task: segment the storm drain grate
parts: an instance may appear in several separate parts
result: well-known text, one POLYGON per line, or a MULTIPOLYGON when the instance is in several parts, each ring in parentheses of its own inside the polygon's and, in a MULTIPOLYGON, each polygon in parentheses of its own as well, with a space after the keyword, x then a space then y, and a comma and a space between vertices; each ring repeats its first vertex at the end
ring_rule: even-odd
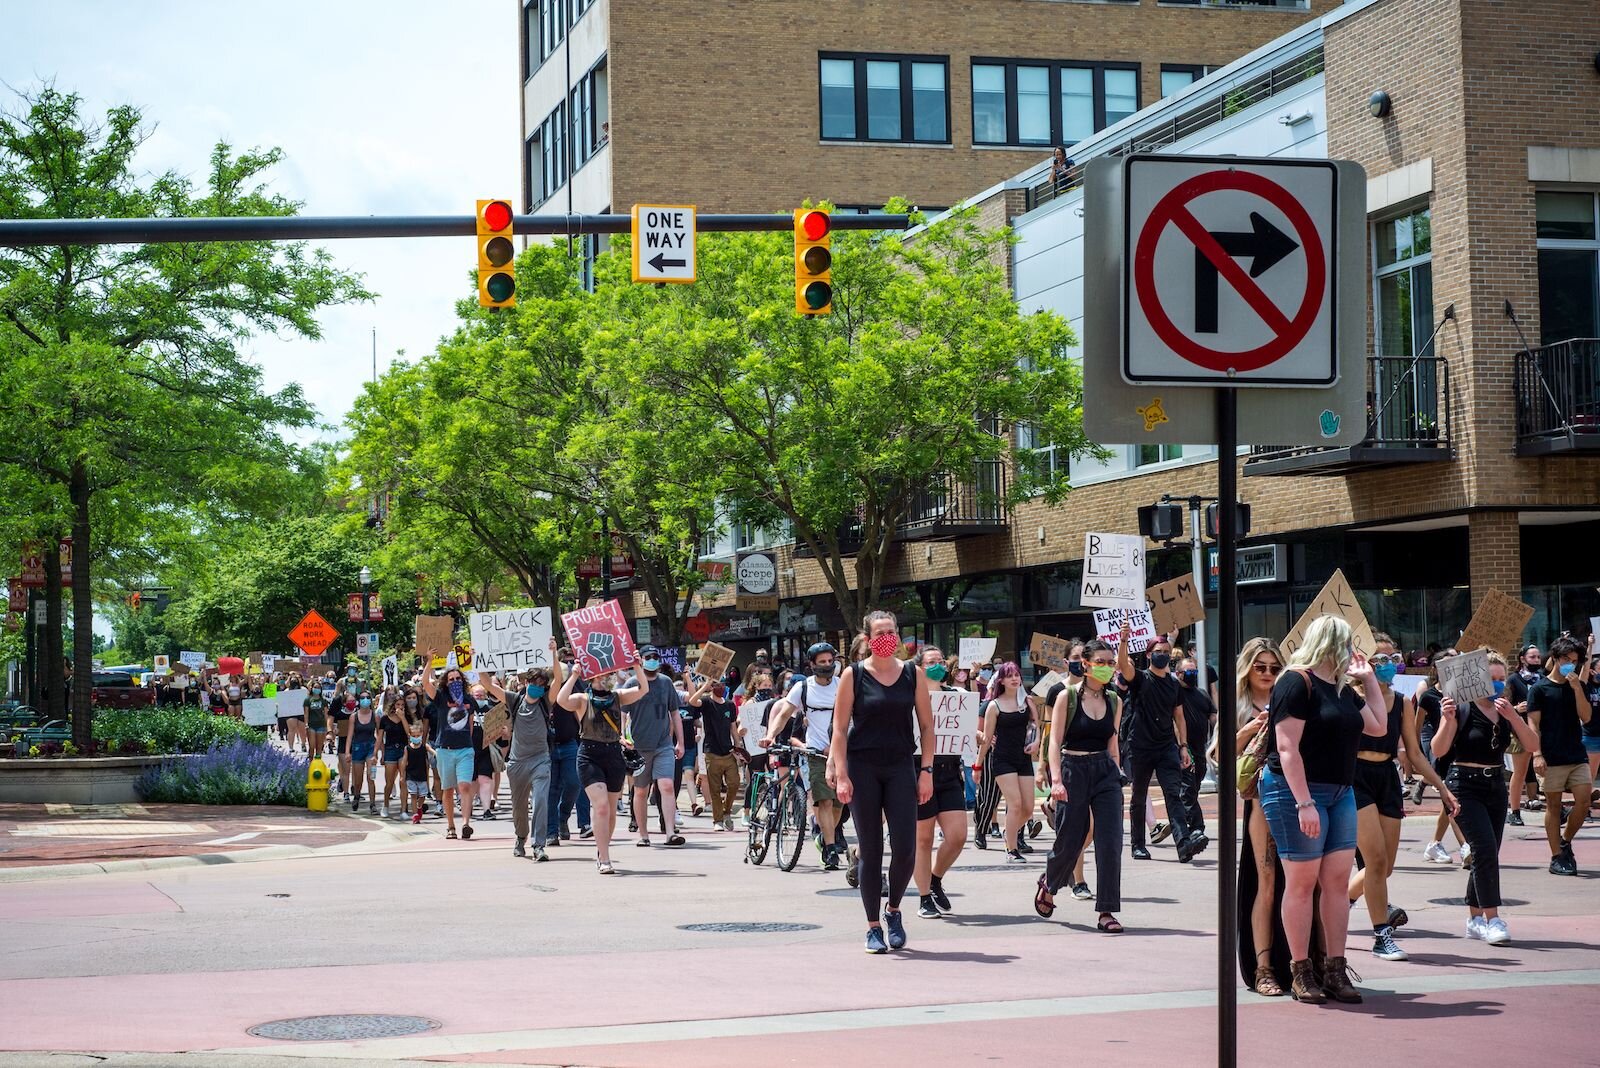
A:
POLYGON ((680 925, 677 929, 686 931, 716 933, 771 933, 808 931, 820 929, 820 925, 805 923, 779 922, 722 922, 718 923, 703 923, 680 925))
POLYGON ((344 1014, 301 1017, 272 1021, 249 1028, 248 1033, 257 1037, 285 1041, 327 1041, 387 1038, 414 1034, 438 1028, 440 1023, 424 1017, 386 1014, 344 1014))

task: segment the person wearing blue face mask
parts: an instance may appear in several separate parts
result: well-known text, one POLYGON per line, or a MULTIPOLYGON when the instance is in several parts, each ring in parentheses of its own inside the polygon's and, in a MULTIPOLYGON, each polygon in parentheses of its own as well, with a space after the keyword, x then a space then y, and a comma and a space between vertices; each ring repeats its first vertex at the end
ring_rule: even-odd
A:
POLYGON ((504 689, 493 673, 485 673, 482 678, 487 693, 504 703, 509 719, 510 749, 504 773, 510 786, 515 843, 512 853, 516 857, 527 857, 528 839, 532 837, 532 859, 538 862, 548 861, 549 823, 548 808, 552 765, 549 739, 552 733, 551 672, 558 688, 562 680, 560 663, 555 659, 556 643, 552 638, 549 653, 553 668, 534 668, 521 691, 504 689))
POLYGON ((377 717, 370 697, 364 696, 358 699, 358 708, 346 722, 345 739, 349 762, 349 782, 353 789, 352 812, 360 810, 363 783, 368 786, 368 811, 374 811, 375 805, 372 777, 369 766, 376 747, 377 717))
POLYGON ((1593 708, 1587 694, 1590 656, 1596 639, 1591 635, 1586 649, 1568 635, 1557 639, 1547 650, 1549 674, 1528 689, 1529 722, 1540 735, 1540 748, 1534 755, 1534 772, 1541 777, 1546 802, 1545 829, 1552 856, 1549 872, 1559 875, 1576 875, 1578 871, 1571 844, 1576 832, 1587 818, 1592 798, 1593 778, 1583 740, 1583 725, 1591 723, 1593 708), (1568 792, 1574 800, 1564 829, 1562 823, 1562 800, 1568 792))

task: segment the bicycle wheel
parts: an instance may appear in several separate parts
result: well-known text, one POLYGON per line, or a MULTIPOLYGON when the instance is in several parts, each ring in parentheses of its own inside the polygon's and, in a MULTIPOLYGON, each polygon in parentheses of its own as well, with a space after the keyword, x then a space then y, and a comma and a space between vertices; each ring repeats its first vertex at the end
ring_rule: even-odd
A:
POLYGON ((803 850, 809 828, 809 820, 805 792, 792 780, 789 787, 784 793, 779 821, 778 862, 780 869, 787 872, 794 869, 803 850))
POLYGON ((763 863, 770 849, 776 807, 774 786, 770 782, 762 787, 750 815, 747 849, 748 860, 753 864, 759 865, 763 863))

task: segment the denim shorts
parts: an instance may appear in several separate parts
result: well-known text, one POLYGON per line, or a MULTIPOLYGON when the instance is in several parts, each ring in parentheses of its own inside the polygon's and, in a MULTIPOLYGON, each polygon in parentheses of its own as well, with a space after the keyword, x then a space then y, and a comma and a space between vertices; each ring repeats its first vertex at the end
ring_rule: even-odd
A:
POLYGON ((1600 736, 1585 734, 1583 736, 1583 742, 1586 752, 1590 754, 1600 753, 1600 736))
POLYGON ((1261 775, 1260 795, 1263 812, 1281 859, 1295 861, 1317 860, 1329 853, 1357 847, 1357 814, 1354 790, 1349 786, 1315 783, 1307 784, 1319 817, 1319 836, 1312 838, 1302 833, 1295 799, 1286 779, 1266 768, 1261 775))
POLYGON ((450 790, 461 784, 472 784, 474 780, 475 750, 471 748, 437 749, 437 760, 441 789, 450 790))
POLYGON ((351 743, 350 757, 354 763, 363 763, 369 761, 373 755, 375 748, 375 742, 370 740, 358 740, 351 743))

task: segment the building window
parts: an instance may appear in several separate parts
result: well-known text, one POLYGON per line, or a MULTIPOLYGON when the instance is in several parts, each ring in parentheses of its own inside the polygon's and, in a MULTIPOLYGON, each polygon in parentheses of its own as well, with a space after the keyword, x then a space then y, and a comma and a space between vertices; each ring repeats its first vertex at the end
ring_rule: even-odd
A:
POLYGON ((1597 197, 1589 192, 1537 192, 1536 197, 1536 224, 1542 345, 1577 338, 1600 337, 1600 224, 1597 220, 1597 197))
POLYGON ((542 185, 540 146, 540 134, 536 132, 525 141, 523 165, 523 199, 525 212, 531 212, 534 206, 543 201, 545 195, 542 185))
POLYGON ((540 17, 538 0, 530 0, 524 6, 524 14, 522 71, 525 82, 542 61, 539 44, 541 38, 540 17))
POLYGON ((535 206, 547 199, 566 182, 568 175, 568 158, 564 151, 565 127, 567 110, 565 104, 557 106, 543 121, 529 143, 530 181, 535 206), (537 171, 531 167, 536 156, 538 164, 537 171))
POLYGON ((1432 355, 1433 310, 1431 270, 1431 212, 1424 208, 1379 222, 1374 226, 1376 334, 1377 359, 1372 380, 1372 421, 1381 440, 1413 440, 1430 436, 1437 428, 1438 408, 1432 355))
POLYGON ((565 36, 567 21, 564 9, 566 0, 538 0, 540 32, 540 48, 539 53, 541 62, 552 54, 561 43, 565 36))
POLYGON ((1162 64, 1160 71, 1160 89, 1163 98, 1181 91, 1210 73, 1215 68, 1203 65, 1173 64, 1162 64))
POLYGON ((1142 444, 1137 446, 1136 468, 1173 460, 1181 459, 1184 455, 1184 445, 1167 445, 1142 444))
POLYGON ((1016 448, 1031 453, 1030 461, 1033 473, 1039 480, 1045 480, 1068 471, 1068 458, 1066 453, 1053 443, 1045 440, 1033 424, 1023 423, 1016 426, 1016 448))
POLYGON ((596 0, 571 0, 571 24, 575 26, 581 18, 593 5, 596 0))
POLYGON ((819 103, 821 136, 823 140, 940 143, 949 143, 948 62, 940 57, 912 57, 888 55, 850 55, 819 53, 819 103))
POLYGON ((1138 111, 1139 69, 1136 64, 1049 62, 982 59, 973 61, 973 144, 997 145, 1074 144, 1138 111))

